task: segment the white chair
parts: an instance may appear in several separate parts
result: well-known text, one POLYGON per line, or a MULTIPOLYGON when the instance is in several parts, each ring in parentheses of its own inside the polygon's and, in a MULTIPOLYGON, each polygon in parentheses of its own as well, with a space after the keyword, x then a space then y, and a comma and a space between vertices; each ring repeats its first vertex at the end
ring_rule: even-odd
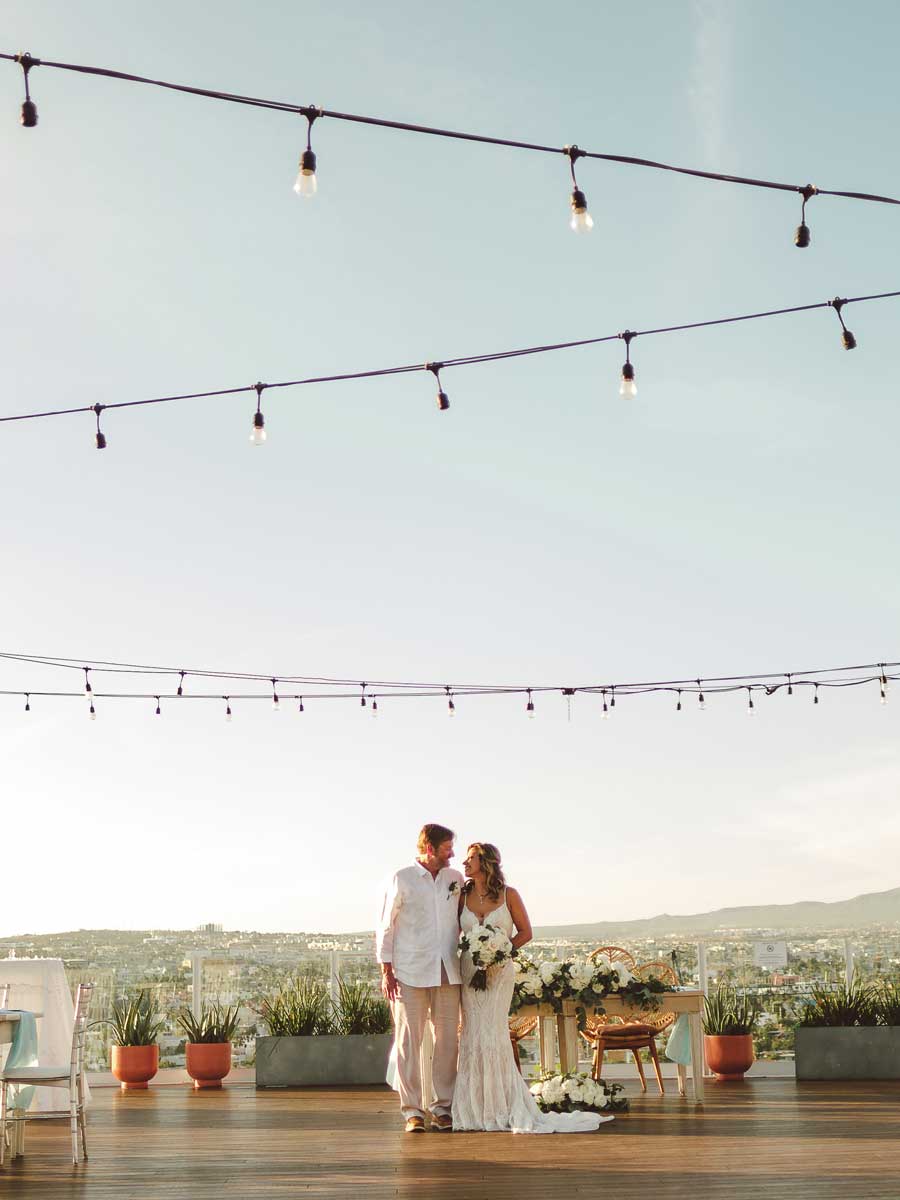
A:
POLYGON ((93 984, 80 984, 77 990, 70 1061, 68 1065, 14 1068, 0 1071, 0 1166, 4 1160, 7 1123, 25 1120, 33 1120, 64 1116, 64 1110, 32 1113, 16 1111, 14 1116, 8 1116, 8 1089, 11 1084, 67 1088, 69 1092, 69 1109, 73 1162, 76 1166, 80 1162, 78 1133, 80 1128, 84 1160, 87 1156, 84 1113, 84 1050, 87 1028, 87 1020, 93 988, 93 984))

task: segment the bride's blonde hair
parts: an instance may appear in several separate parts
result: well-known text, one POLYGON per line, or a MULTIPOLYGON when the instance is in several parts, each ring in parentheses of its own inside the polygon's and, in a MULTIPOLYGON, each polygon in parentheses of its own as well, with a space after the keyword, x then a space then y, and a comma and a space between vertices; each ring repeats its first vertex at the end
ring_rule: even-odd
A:
MULTIPOLYGON (((488 843, 471 843, 467 849, 470 854, 474 851, 478 854, 480 863, 485 877, 485 894, 495 900, 499 900, 501 892, 506 885, 505 877, 502 870, 500 853, 495 845, 488 843)), ((467 885, 467 890, 471 890, 472 884, 471 879, 467 885)))

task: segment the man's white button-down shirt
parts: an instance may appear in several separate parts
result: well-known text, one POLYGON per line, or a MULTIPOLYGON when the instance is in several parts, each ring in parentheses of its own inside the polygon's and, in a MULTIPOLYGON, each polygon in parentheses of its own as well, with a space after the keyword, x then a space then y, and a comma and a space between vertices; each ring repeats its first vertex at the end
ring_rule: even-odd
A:
POLYGON ((457 946, 459 931, 458 913, 459 891, 463 881, 462 875, 454 868, 443 868, 434 878, 427 868, 417 862, 396 872, 387 883, 376 938, 376 955, 379 962, 392 964, 395 976, 401 983, 414 987, 440 987, 442 962, 449 984, 461 984, 457 946))

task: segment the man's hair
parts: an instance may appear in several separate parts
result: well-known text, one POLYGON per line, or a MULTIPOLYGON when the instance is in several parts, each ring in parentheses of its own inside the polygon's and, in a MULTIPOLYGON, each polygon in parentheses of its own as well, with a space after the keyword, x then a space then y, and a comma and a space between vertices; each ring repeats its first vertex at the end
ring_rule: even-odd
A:
POLYGON ((429 845, 436 849, 442 843, 455 838, 455 833, 445 826, 435 823, 428 823, 423 826, 418 836, 417 847, 420 854, 425 854, 429 845))

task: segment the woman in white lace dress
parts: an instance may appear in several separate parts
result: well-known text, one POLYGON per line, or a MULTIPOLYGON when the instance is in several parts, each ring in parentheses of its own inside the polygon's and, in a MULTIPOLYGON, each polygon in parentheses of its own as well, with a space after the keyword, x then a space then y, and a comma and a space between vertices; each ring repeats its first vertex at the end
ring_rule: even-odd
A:
MULTIPOLYGON (((513 962, 489 968, 487 990, 475 990, 469 985, 475 969, 469 953, 463 953, 460 964, 462 983, 462 1020, 457 1079, 452 1104, 453 1130, 477 1130, 522 1133, 587 1132, 614 1118, 585 1112, 542 1114, 516 1065, 509 1036, 508 1017, 515 979, 513 962)), ((460 921, 463 932, 483 923, 504 929, 516 949, 528 943, 532 937, 531 925, 519 892, 506 886, 498 850, 488 842, 471 844, 463 865, 467 880, 460 902, 460 921)))

